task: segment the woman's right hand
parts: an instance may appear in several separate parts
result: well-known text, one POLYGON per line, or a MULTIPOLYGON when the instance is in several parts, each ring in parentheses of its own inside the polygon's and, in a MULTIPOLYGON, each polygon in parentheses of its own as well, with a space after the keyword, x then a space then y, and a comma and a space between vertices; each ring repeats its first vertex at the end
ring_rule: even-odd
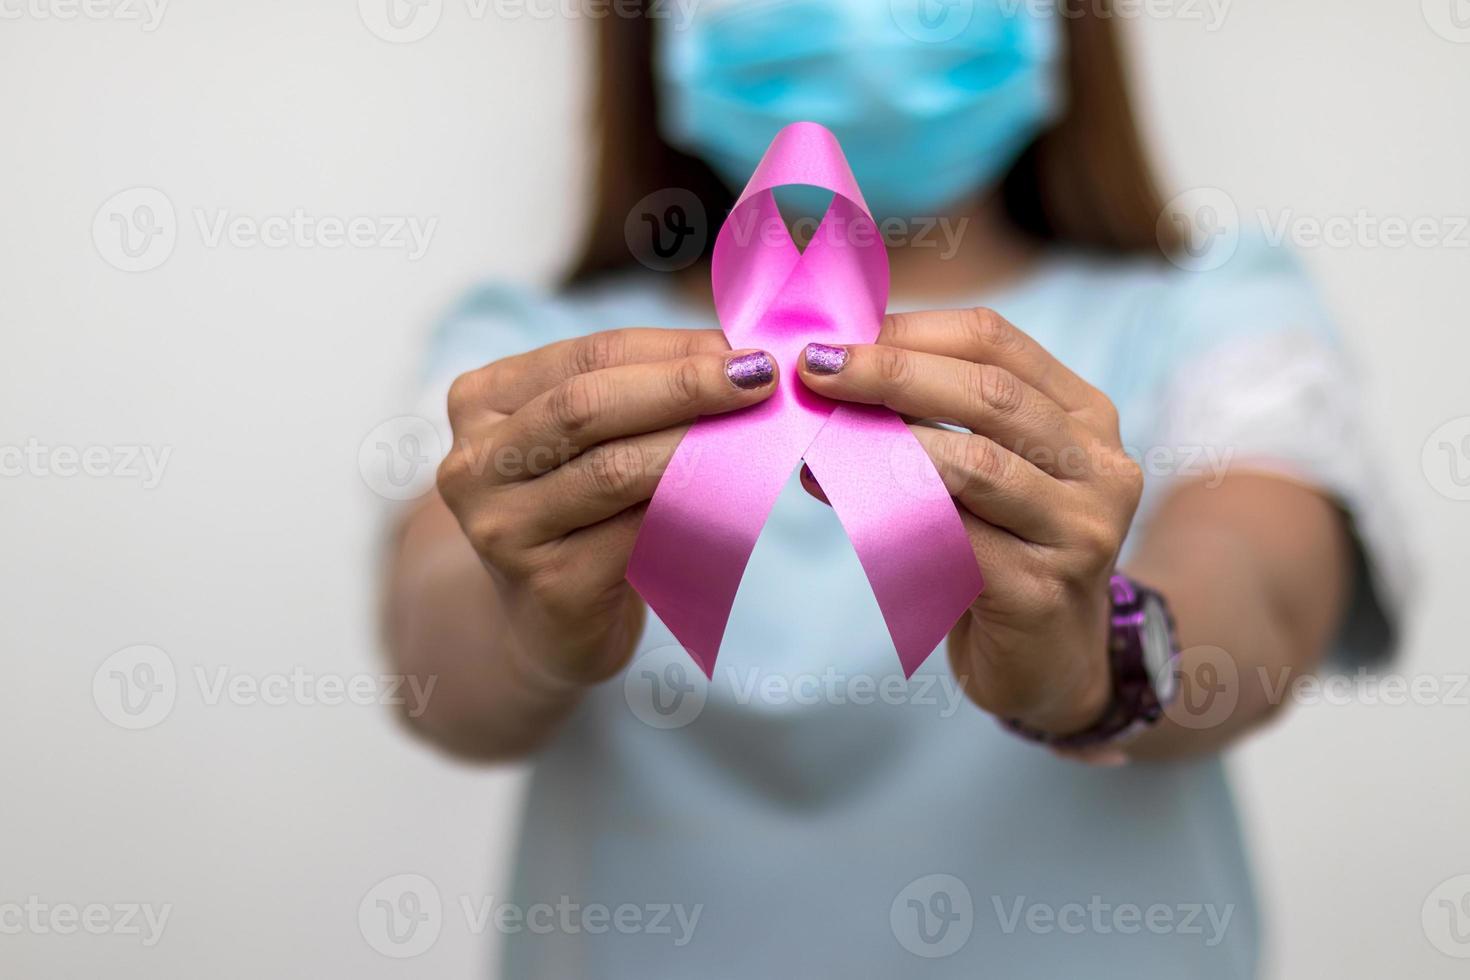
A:
POLYGON ((719 330, 624 329, 593 334, 498 361, 456 378, 447 398, 454 443, 438 471, 438 489, 493 580, 514 640, 507 655, 519 657, 518 670, 553 686, 584 686, 610 677, 629 661, 643 628, 644 605, 626 581, 626 568, 646 505, 684 432, 696 418, 749 406, 770 397, 778 380, 775 360, 761 352, 731 352, 719 330))

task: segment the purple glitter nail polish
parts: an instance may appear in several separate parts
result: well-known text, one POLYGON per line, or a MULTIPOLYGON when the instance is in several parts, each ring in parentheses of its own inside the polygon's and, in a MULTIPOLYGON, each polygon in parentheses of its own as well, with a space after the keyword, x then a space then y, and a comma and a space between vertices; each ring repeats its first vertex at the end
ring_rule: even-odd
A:
POLYGON ((775 371, 773 359, 765 352, 758 351, 729 359, 725 367, 726 373, 732 383, 738 388, 745 390, 758 389, 771 383, 774 378, 775 371))
POLYGON ((847 362, 848 352, 846 348, 826 345, 818 343, 810 343, 805 349, 805 360, 808 371, 813 374, 822 375, 832 375, 841 371, 847 362))

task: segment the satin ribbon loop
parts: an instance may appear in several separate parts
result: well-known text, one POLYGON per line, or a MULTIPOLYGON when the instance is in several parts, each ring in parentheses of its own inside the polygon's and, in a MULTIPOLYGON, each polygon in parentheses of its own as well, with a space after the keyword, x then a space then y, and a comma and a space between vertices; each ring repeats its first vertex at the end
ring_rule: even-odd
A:
POLYGON ((797 363, 807 343, 860 344, 877 340, 888 299, 888 260, 881 236, 834 135, 819 124, 800 121, 779 132, 717 235, 711 273, 716 312, 731 348, 763 348, 782 368, 779 387, 765 402, 733 413, 702 418, 687 431, 655 491, 633 549, 627 573, 629 581, 708 676, 712 675, 736 593, 761 530, 792 471, 804 459, 821 484, 863 566, 907 677, 929 656, 983 588, 983 580, 959 514, 938 473, 904 422, 887 408, 835 402, 809 391, 797 377, 797 363), (832 201, 804 251, 790 240, 773 189, 798 183, 832 191, 832 201))

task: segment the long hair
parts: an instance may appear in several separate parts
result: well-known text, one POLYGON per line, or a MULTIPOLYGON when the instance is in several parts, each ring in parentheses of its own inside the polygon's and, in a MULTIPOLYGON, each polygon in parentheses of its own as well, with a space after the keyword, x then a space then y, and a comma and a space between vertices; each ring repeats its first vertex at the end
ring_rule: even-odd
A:
MULTIPOLYGON (((1158 255, 1173 243, 1161 240, 1157 224, 1162 207, 1140 139, 1128 94, 1122 57, 1107 3, 1080 6, 1065 13, 1065 105, 1062 115, 1028 147, 1001 182, 1000 193, 1007 215, 1019 230, 1042 242, 1104 252, 1158 255)), ((694 192, 711 216, 727 214, 735 197, 704 162, 669 145, 660 134, 658 98, 653 71, 653 23, 645 10, 646 0, 636 0, 637 15, 605 17, 598 28, 594 82, 594 184, 590 223, 580 252, 564 283, 571 287, 636 264, 625 239, 625 219, 642 198, 660 189, 679 188, 694 192)))

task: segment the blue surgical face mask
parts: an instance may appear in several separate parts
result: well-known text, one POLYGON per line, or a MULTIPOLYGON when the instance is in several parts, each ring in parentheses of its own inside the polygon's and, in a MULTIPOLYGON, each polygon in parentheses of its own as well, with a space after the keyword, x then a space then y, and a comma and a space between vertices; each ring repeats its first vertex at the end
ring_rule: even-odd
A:
POLYGON ((667 141, 706 160, 734 190, 743 186, 779 128, 798 119, 821 122, 837 134, 871 209, 880 217, 933 215, 996 183, 1058 112, 1060 25, 1044 4, 999 0, 703 0, 692 21, 659 24, 655 57, 661 104, 661 127, 667 141))

